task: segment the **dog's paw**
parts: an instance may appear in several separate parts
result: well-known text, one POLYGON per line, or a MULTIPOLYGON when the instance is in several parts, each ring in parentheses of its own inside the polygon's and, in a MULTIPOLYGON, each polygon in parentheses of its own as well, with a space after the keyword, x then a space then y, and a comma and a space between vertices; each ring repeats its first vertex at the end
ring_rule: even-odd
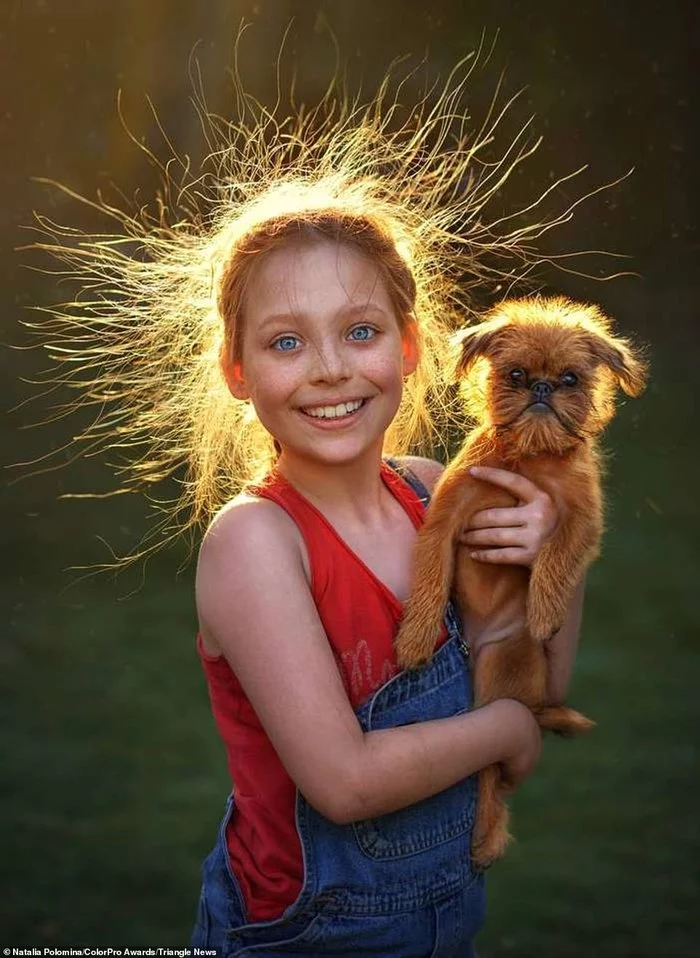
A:
POLYGON ((397 662, 400 669, 414 670, 420 668, 429 660, 432 649, 426 646, 426 641, 413 639, 403 640, 400 634, 396 644, 396 650, 397 662))
POLYGON ((554 603, 547 603, 540 601, 536 601, 530 596, 528 601, 527 612, 527 624, 531 637, 538 642, 543 642, 547 640, 563 626, 566 610, 558 607, 554 607, 554 603))
POLYGON ((434 650, 439 634, 439 630, 433 635, 431 629, 427 629, 423 618, 409 615, 403 621, 395 642, 395 648, 398 664, 401 669, 417 669, 426 663, 430 658, 434 650))
POLYGON ((544 642, 551 638, 561 627, 561 623, 558 623, 550 617, 539 617, 531 614, 528 618, 528 629, 531 636, 535 641, 544 642))
POLYGON ((551 639, 553 635, 561 629, 563 622, 553 625, 550 619, 539 622, 529 622, 529 631, 532 638, 538 642, 543 643, 551 639))

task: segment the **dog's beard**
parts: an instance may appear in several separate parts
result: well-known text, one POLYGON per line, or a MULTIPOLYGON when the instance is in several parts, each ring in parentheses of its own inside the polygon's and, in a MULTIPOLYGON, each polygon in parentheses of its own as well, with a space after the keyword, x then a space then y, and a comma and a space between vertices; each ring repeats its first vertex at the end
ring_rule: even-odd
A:
POLYGON ((524 454, 534 454, 540 452, 560 454, 570 448, 573 443, 585 442, 587 438, 576 418, 567 414, 566 409, 558 408, 553 403, 543 403, 547 408, 533 409, 533 403, 529 403, 502 420, 494 423, 498 432, 508 432, 511 442, 524 454))

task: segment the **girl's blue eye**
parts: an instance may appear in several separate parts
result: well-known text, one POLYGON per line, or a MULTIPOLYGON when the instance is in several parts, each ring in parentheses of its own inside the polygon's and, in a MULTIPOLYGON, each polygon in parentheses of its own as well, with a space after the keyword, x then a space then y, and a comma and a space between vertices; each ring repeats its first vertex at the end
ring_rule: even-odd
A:
POLYGON ((298 339, 294 336, 290 335, 284 335, 275 340, 272 345, 275 350, 282 351, 291 351, 295 349, 298 343, 298 339))
POLYGON ((349 335, 352 340, 357 341, 366 341, 372 338, 376 332, 374 328, 366 325, 355 326, 351 331, 349 335))

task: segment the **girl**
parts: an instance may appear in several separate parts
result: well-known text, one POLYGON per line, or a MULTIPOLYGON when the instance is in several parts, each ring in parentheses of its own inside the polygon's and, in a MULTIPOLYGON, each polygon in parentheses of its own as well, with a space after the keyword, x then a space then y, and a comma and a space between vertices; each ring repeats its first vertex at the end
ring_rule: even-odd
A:
MULTIPOLYGON (((541 222, 504 231, 505 215, 488 225, 485 204, 527 152, 517 137, 498 160, 481 161, 481 151, 493 138, 495 122, 468 140, 460 100, 466 80, 457 71, 437 97, 424 96, 403 126, 385 85, 366 109, 326 97, 319 109, 281 123, 238 90, 248 121, 228 125, 210 117, 211 169, 194 175, 177 155, 164 168, 164 188, 155 215, 144 207, 136 217, 102 205, 127 236, 79 236, 43 222, 53 241, 50 248, 92 294, 64 307, 53 325, 57 358, 75 362, 76 381, 100 413, 82 435, 92 452, 99 444, 135 450, 127 488, 162 479, 188 464, 182 493, 191 524, 212 518, 201 547, 197 574, 198 646, 215 717, 226 747, 233 787, 216 845, 206 860, 193 945, 220 948, 223 955, 468 956, 483 916, 483 876, 472 869, 469 854, 478 769, 498 761, 513 788, 532 771, 540 751, 540 733, 528 709, 509 699, 471 710, 470 663, 476 654, 450 607, 435 657, 418 673, 398 673, 392 644, 409 586, 411 544, 442 466, 432 459, 402 456, 423 447, 449 427, 449 334, 470 310, 469 289, 517 281, 532 268, 531 241, 553 224, 541 222)), ((523 477, 488 469, 481 476, 511 491, 519 505, 481 513, 463 536, 481 561, 530 564, 557 521, 551 501, 523 477)), ((552 695, 564 697, 581 617, 579 592, 563 629, 550 641, 552 695)))
MULTIPOLYGON (((469 845, 475 798, 474 771, 498 761, 514 786, 531 771, 539 754, 539 731, 529 711, 515 701, 500 701, 470 713, 469 652, 450 611, 444 643, 426 668, 416 674, 397 674, 391 643, 409 587, 411 546, 429 490, 442 469, 437 462, 414 458, 393 464, 381 461, 386 432, 400 406, 404 379, 414 374, 422 352, 412 276, 390 241, 385 221, 340 206, 314 209, 308 202, 255 225, 233 252, 221 279, 220 307, 226 331, 221 367, 234 398, 250 402, 279 449, 275 465, 264 481, 223 508, 205 535, 198 566, 199 649, 234 785, 217 844, 207 860, 193 945, 216 946, 228 954, 468 956, 483 915, 483 878, 469 867, 469 845)), ((487 476, 518 495, 524 505, 481 515, 467 543, 500 548, 478 552, 485 561, 530 562, 554 524, 551 503, 522 477, 490 470, 487 476)), ((569 656, 579 607, 554 644, 569 656)))

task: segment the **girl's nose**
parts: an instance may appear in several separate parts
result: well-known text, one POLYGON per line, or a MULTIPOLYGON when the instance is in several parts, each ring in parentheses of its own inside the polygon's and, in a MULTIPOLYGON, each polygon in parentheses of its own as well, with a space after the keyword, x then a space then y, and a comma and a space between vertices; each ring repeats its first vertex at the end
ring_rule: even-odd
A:
POLYGON ((322 344, 314 349, 313 355, 314 359, 311 372, 313 381, 326 382, 339 382, 349 376, 347 358, 342 347, 335 344, 322 344))

